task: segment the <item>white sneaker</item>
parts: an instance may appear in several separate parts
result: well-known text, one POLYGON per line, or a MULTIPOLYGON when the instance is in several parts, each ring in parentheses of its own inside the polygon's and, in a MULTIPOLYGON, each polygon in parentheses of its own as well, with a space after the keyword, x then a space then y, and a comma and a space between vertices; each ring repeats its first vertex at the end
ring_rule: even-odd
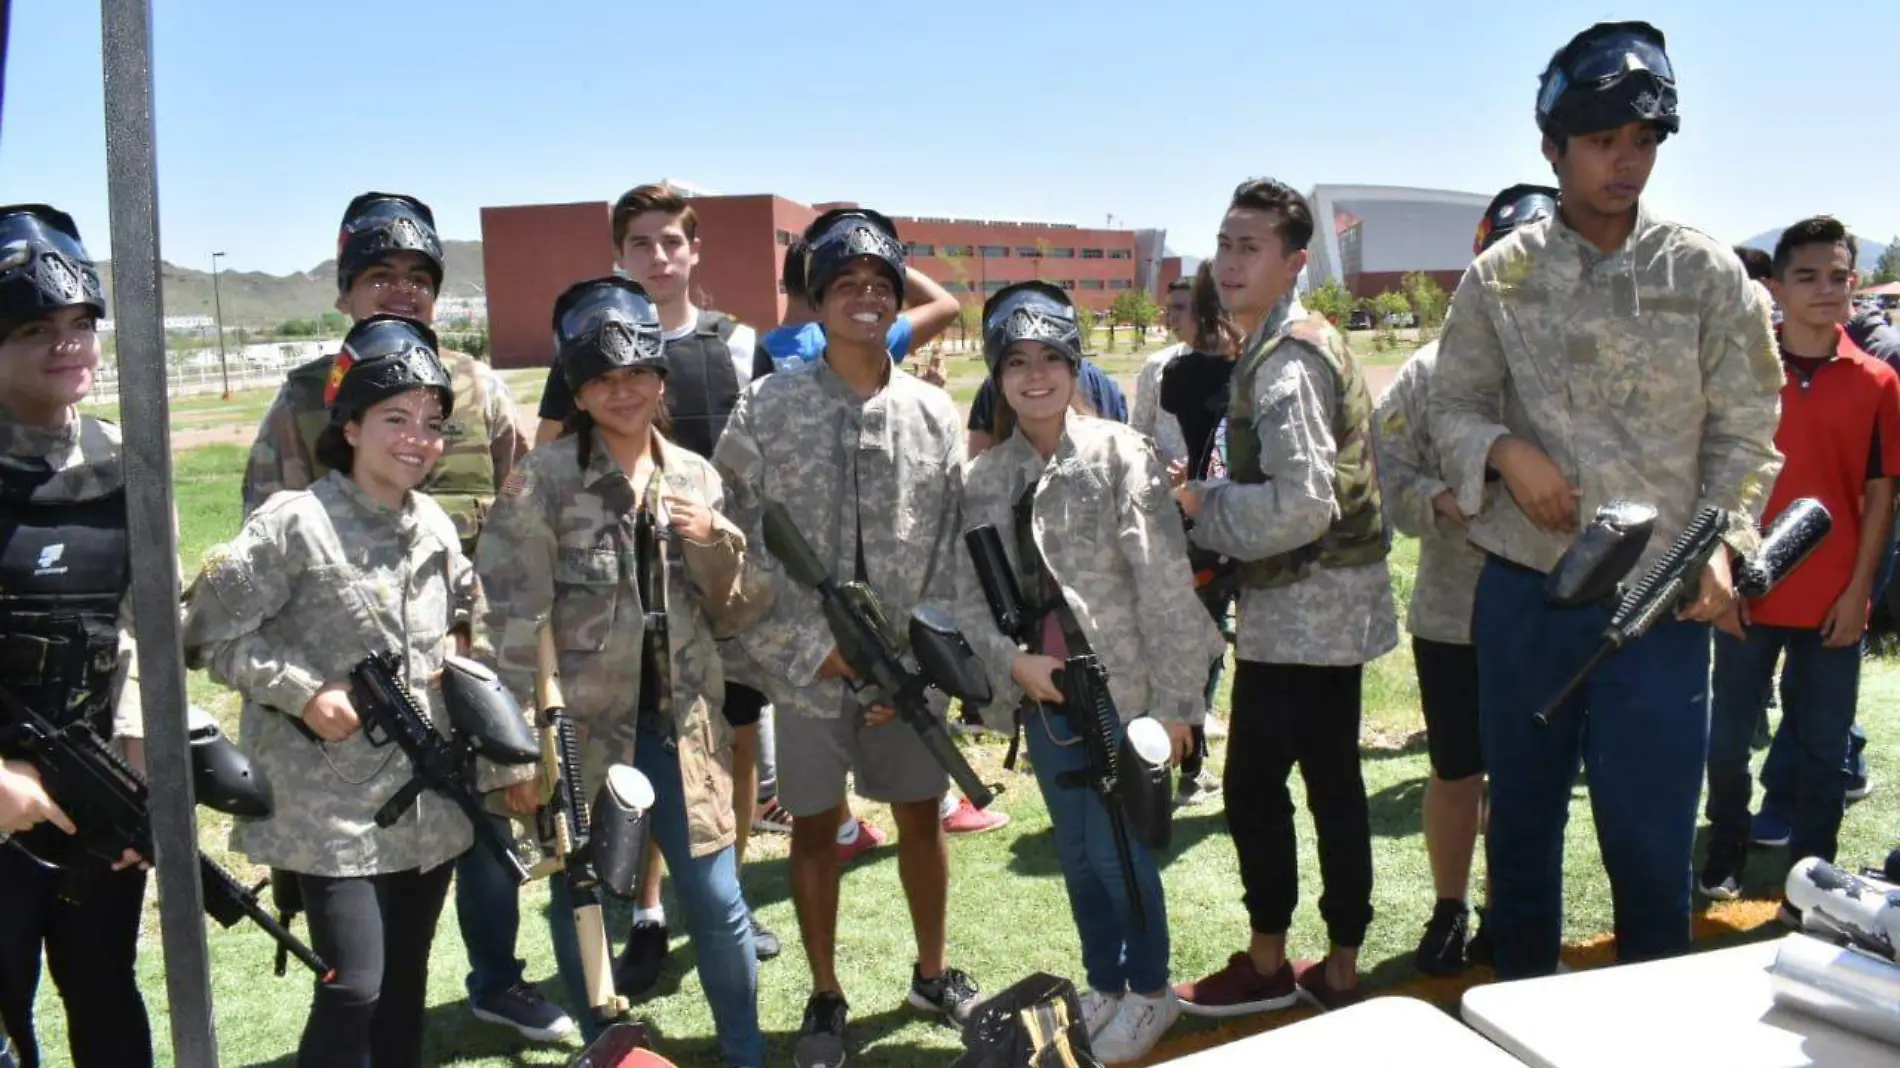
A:
POLYGON ((1211 714, 1204 717, 1203 729, 1205 736, 1210 739, 1218 739, 1227 737, 1228 729, 1222 720, 1211 714))
POLYGON ((1118 994, 1109 994, 1090 988, 1084 990, 1079 997, 1082 1021, 1089 1037, 1092 1041, 1115 1017, 1125 996, 1118 994))
POLYGON ((1169 991, 1156 1000, 1132 993, 1123 997, 1117 1014, 1091 1043, 1094 1055, 1106 1064, 1126 1063, 1143 1058, 1181 1015, 1180 1003, 1169 991))

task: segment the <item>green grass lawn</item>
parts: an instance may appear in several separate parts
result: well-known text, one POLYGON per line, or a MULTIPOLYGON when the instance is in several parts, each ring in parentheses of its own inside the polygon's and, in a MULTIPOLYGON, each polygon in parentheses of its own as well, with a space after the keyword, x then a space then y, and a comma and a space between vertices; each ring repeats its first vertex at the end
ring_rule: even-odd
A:
MULTIPOLYGON (((949 929, 953 960, 993 991, 1037 969, 1079 977, 1079 950, 1051 843, 1048 817, 1032 777, 1001 771, 1003 741, 987 737, 964 744, 985 779, 1007 781, 995 805, 1014 819, 1003 831, 952 843, 953 877, 949 929)), ((1411 979, 1409 957, 1434 902, 1417 815, 1428 769, 1409 652, 1404 645, 1367 670, 1363 743, 1375 852, 1375 920, 1361 959, 1374 988, 1411 979)), ((843 883, 838 969, 853 1006, 853 1041, 862 1051, 859 1063, 900 1068, 943 1065, 958 1047, 955 1034, 902 1008, 913 951, 893 847, 887 846, 849 868, 843 883)), ((1247 927, 1233 851, 1216 803, 1180 815, 1165 870, 1176 977, 1203 975, 1244 945, 1247 927)), ((308 1008, 309 982, 303 975, 271 976, 271 942, 248 925, 229 931, 212 926, 210 941, 219 1041, 224 1064, 288 1067, 308 1008)), ((430 985, 427 1063, 482 1068, 568 1064, 574 1047, 520 1050, 508 1033, 469 1017, 462 993, 466 962, 451 902, 436 939, 430 985)), ((745 878, 749 901, 785 942, 784 955, 760 969, 760 1008, 774 1063, 786 1063, 809 985, 788 890, 785 839, 768 835, 756 840, 745 878)), ((241 449, 214 445, 181 454, 177 466, 182 559, 190 574, 211 544, 236 529, 241 449)), ((687 941, 678 937, 657 994, 636 1007, 667 1039, 667 1053, 683 1065, 717 1065, 710 1020, 687 941)), ((1567 938, 1574 941, 1600 935, 1611 927, 1610 901, 1587 802, 1573 806, 1567 850, 1567 938)), ((1900 765, 1900 661, 1870 660, 1863 676, 1861 712, 1875 774, 1883 779, 1900 765)), ((1850 811, 1842 834, 1841 860, 1856 864, 1883 858, 1900 828, 1900 787, 1888 784, 1850 811)), ((1310 822, 1299 820, 1302 899, 1290 940, 1294 956, 1318 956, 1326 947, 1315 903, 1320 887, 1310 822)), ((543 918, 548 889, 543 881, 523 889, 523 929, 517 944, 531 978, 556 995, 553 958, 543 918)), ((141 976, 159 1040, 159 1064, 171 1064, 154 896, 149 907, 141 976)), ((65 1065, 63 1017, 48 982, 41 990, 40 1021, 48 1065, 65 1065)), ((225 851, 224 818, 201 812, 201 841, 244 879, 263 874, 225 851)), ((236 700, 195 673, 190 694, 235 729, 236 700)), ((1401 613, 1411 589, 1417 547, 1401 542, 1392 561, 1401 613)), ((1776 891, 1760 862, 1748 890, 1766 898, 1776 891)), ((859 802, 859 813, 893 831, 887 811, 859 802)), ((1138 366, 1139 356, 1116 356, 1118 375, 1138 366)), ((1209 1026, 1184 1018, 1177 1035, 1209 1026)), ((1296 803, 1304 805, 1297 775, 1292 785, 1296 803)))

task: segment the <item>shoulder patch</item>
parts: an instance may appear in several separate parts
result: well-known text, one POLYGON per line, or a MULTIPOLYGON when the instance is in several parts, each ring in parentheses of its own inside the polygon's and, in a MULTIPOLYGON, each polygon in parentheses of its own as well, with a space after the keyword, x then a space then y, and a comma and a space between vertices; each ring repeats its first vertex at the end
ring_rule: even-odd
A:
POLYGON ((501 496, 512 498, 521 497, 532 490, 534 483, 533 475, 523 467, 516 467, 504 480, 499 491, 501 496))

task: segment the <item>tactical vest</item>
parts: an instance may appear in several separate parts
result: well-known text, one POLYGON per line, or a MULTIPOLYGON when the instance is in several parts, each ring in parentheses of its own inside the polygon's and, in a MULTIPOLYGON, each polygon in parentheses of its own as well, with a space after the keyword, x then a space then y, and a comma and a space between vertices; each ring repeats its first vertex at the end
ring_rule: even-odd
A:
POLYGON ((124 488, 87 501, 35 502, 29 498, 48 476, 0 466, 0 681, 14 696, 57 725, 85 719, 102 739, 112 737, 114 678, 118 663, 120 605, 129 588, 130 552, 124 488))
POLYGON ((741 386, 728 343, 738 324, 720 312, 701 310, 692 335, 665 344, 667 366, 666 405, 673 428, 670 436, 674 443, 708 459, 736 404, 741 386))
POLYGON ((1261 461, 1262 446, 1255 427, 1254 381, 1258 372, 1286 338, 1302 341, 1321 353, 1331 374, 1335 414, 1331 429, 1336 446, 1335 497, 1339 513, 1325 534, 1315 542, 1265 559, 1237 564, 1241 585, 1258 588, 1289 585, 1316 568, 1347 568, 1375 563, 1385 558, 1388 547, 1370 437, 1373 403, 1357 364, 1341 337, 1323 317, 1314 315, 1271 336, 1256 340, 1241 358, 1233 373, 1228 411, 1228 477, 1235 482, 1257 484, 1267 481, 1261 461))
MULTIPOLYGON (((489 399, 472 356, 445 350, 438 354, 450 375, 453 392, 453 410, 444 426, 445 450, 420 488, 434 499, 452 519, 465 552, 471 552, 495 493, 495 471, 486 409, 489 399)), ((309 460, 314 482, 330 471, 316 457, 316 440, 330 422, 328 407, 323 404, 322 383, 327 380, 332 358, 326 357, 298 369, 292 375, 307 378, 313 370, 319 375, 314 403, 299 404, 296 418, 300 437, 309 460)), ((312 388, 309 381, 302 382, 305 389, 312 388)))

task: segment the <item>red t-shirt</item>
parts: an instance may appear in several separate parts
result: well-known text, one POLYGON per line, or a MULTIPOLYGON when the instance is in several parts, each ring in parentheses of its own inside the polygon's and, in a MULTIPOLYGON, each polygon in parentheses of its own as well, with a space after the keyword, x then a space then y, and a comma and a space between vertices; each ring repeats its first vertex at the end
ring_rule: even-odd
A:
POLYGON ((1836 356, 1824 361, 1803 360, 1784 351, 1784 383, 1776 445, 1786 458, 1763 514, 1764 527, 1797 498, 1816 497, 1833 518, 1831 531, 1808 559, 1767 596, 1750 602, 1750 619, 1763 625, 1817 629, 1852 578, 1861 534, 1863 497, 1867 481, 1882 477, 1900 477, 1900 376, 1880 361, 1866 355, 1838 327, 1836 356))

